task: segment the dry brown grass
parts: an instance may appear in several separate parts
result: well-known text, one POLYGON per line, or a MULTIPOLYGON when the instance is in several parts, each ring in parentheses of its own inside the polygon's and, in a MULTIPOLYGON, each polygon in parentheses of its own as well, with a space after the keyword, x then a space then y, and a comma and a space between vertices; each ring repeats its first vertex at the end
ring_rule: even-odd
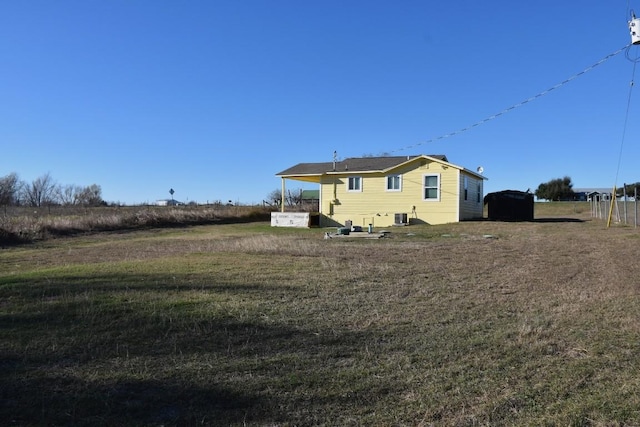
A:
POLYGON ((24 244, 59 236, 74 236, 89 233, 168 227, 176 227, 218 223, 236 223, 265 220, 269 219, 270 209, 265 207, 212 205, 195 206, 165 207, 149 206, 81 208, 77 207, 46 207, 34 208, 16 207, 6 208, 0 218, 0 245, 24 244))
POLYGON ((635 250, 640 234, 635 228, 618 226, 607 229, 602 221, 592 221, 586 212, 562 212, 528 223, 472 222, 439 226, 393 228, 390 239, 323 239, 323 230, 272 229, 260 224, 205 226, 179 230, 168 229, 57 240, 3 251, 0 266, 0 374, 5 378, 0 386, 1 416, 17 424, 190 425, 640 425, 640 380, 636 372, 640 357, 640 293, 635 250))

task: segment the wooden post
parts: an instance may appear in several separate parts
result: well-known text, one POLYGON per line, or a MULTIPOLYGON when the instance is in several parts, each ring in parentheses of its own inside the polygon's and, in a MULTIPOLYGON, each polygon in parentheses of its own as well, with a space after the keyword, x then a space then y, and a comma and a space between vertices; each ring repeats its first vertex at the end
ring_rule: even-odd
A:
POLYGON ((616 200, 616 188, 614 185, 613 189, 610 204, 609 208, 609 212, 607 224, 607 228, 609 228, 611 223, 613 211, 614 203, 616 200))

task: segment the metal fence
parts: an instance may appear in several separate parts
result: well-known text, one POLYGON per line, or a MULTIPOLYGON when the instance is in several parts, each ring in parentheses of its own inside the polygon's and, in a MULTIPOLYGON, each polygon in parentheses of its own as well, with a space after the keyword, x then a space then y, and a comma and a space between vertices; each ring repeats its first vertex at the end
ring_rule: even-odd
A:
POLYGON ((592 217, 608 221, 611 217, 611 222, 619 224, 630 225, 638 227, 639 218, 638 217, 638 200, 637 190, 633 197, 623 196, 620 198, 615 198, 607 194, 600 195, 591 199, 591 215, 592 217))

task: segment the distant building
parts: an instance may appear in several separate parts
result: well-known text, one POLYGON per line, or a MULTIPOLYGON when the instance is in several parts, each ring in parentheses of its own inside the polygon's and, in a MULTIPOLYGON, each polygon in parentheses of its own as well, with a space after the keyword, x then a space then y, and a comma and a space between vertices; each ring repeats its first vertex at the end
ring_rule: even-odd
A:
POLYGON ((612 188, 577 188, 573 190, 576 195, 575 201, 586 201, 590 202, 593 201, 610 200, 612 195, 612 188))
POLYGON ((180 206, 185 204, 181 202, 173 199, 162 199, 156 201, 156 205, 159 206, 180 206))
POLYGON ((303 208, 313 208, 315 212, 319 210, 320 192, 319 190, 302 190, 301 197, 301 204, 303 208))

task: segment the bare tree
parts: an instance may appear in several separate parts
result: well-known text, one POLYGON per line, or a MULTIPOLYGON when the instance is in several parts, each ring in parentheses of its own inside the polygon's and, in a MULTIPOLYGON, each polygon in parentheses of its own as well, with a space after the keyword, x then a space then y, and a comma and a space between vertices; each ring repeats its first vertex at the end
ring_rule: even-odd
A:
MULTIPOLYGON (((302 200, 302 189, 297 189, 295 190, 287 190, 284 200, 286 206, 291 207, 297 206, 301 204, 302 200)), ((281 206, 282 202, 282 192, 279 188, 270 192, 267 196, 265 202, 272 206, 281 206)))
POLYGON ((18 203, 18 196, 21 185, 21 183, 16 173, 12 173, 8 175, 0 178, 0 205, 7 206, 14 205, 18 203))
POLYGON ((286 199, 287 205, 291 207, 295 206, 299 206, 302 202, 302 189, 298 189, 293 191, 289 190, 288 189, 286 199))
POLYGON ((58 186, 55 192, 56 198, 59 203, 63 205, 76 205, 78 201, 78 195, 82 189, 80 186, 74 185, 68 185, 64 186, 58 186))
POLYGON ((58 203, 65 205, 94 206, 99 206, 104 203, 101 196, 101 187, 96 184, 89 185, 91 186, 84 187, 76 185, 56 186, 55 193, 55 198, 58 203))
POLYGON ((30 183, 24 186, 22 191, 24 200, 27 205, 37 207, 49 205, 55 203, 56 189, 56 185, 53 179, 49 173, 46 173, 30 183))
POLYGON ((85 206, 99 206, 104 203, 101 194, 101 187, 95 183, 91 185, 80 189, 77 195, 76 199, 78 204, 85 206))
POLYGON ((267 200, 266 198, 265 202, 272 206, 277 206, 277 207, 281 206, 282 198, 282 193, 280 189, 278 189, 271 191, 267 196, 267 200))

